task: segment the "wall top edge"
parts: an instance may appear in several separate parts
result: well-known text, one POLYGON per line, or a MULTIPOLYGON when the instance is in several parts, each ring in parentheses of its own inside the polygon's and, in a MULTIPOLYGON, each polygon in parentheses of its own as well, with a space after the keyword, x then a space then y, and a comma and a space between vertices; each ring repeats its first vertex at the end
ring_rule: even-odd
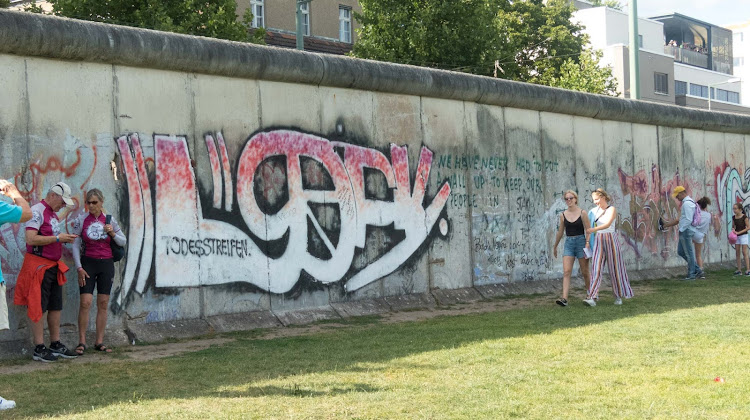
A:
POLYGON ((200 37, 98 23, 16 11, 0 10, 0 53, 65 60, 91 62, 241 78, 306 84, 475 102, 483 104, 551 112, 607 120, 743 134, 750 134, 750 116, 720 112, 714 112, 585 93, 493 78, 412 66, 321 54, 200 37))

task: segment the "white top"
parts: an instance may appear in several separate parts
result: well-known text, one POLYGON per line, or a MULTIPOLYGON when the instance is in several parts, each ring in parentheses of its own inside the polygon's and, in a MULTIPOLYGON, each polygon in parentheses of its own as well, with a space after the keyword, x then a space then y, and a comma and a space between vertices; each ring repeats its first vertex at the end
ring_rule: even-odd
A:
MULTIPOLYGON (((602 224, 608 218, 606 217, 611 217, 612 211, 614 208, 610 206, 605 210, 598 206, 592 210, 594 217, 593 221, 600 220, 595 224, 598 226, 602 224), (606 212, 610 213, 605 216, 606 212)), ((615 221, 613 220, 609 227, 605 229, 598 230, 594 233, 615 233, 615 221)))
POLYGON ((701 212, 701 221, 699 225, 695 227, 696 230, 704 235, 708 232, 711 219, 711 214, 708 212, 704 210, 700 210, 701 212))

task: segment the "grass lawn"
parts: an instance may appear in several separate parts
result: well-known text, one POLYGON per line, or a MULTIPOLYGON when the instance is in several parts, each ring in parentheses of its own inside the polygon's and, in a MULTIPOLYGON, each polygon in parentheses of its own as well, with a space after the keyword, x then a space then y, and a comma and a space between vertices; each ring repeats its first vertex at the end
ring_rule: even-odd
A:
POLYGON ((602 288, 600 305, 592 309, 572 298, 569 308, 557 307, 552 296, 543 305, 488 313, 440 317, 427 320, 394 324, 354 322, 349 326, 313 335, 262 340, 254 333, 232 334, 233 342, 205 350, 147 362, 134 362, 115 355, 111 363, 57 363, 51 369, 22 374, 0 375, 0 395, 17 401, 18 408, 0 414, 0 418, 40 417, 100 419, 139 418, 579 418, 750 418, 750 279, 721 272, 695 282, 664 280, 637 283, 649 285, 651 290, 615 307, 608 285, 602 288))

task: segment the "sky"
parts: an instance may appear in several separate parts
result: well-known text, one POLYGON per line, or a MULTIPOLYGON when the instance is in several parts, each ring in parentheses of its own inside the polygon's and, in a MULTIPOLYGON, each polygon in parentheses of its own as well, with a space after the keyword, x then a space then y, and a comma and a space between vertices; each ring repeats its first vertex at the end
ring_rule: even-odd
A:
MULTIPOLYGON (((679 13, 702 21, 720 26, 725 25, 746 22, 750 19, 750 0, 637 0, 638 14, 641 17, 648 17, 675 13, 679 13)), ((628 3, 628 0, 621 1, 622 5, 628 3)), ((627 11, 627 5, 623 11, 627 11)))

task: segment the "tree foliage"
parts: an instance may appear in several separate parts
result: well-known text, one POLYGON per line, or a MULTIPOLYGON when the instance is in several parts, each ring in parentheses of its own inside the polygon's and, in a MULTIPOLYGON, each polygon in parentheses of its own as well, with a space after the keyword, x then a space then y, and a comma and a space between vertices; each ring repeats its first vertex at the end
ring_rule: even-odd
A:
MULTIPOLYGON (((601 83, 573 83, 569 80, 575 74, 585 77, 591 76, 598 80, 601 74, 611 77, 611 70, 599 68, 580 61, 590 59, 591 53, 583 53, 589 38, 582 33, 583 27, 570 21, 574 8, 568 0, 433 0, 359 0, 363 11, 354 15, 361 25, 358 42, 354 46, 352 54, 357 57, 460 71, 483 75, 493 75, 507 79, 556 86, 564 81, 569 86, 601 86, 601 83), (571 66, 580 68, 577 73, 572 71, 571 66)), ((614 94, 614 90, 589 90, 595 93, 614 94)))
POLYGON ((252 17, 249 9, 239 21, 236 14, 237 6, 236 0, 49 0, 53 7, 53 14, 78 19, 143 28, 230 40, 262 43, 265 34, 264 30, 254 30, 251 36, 249 30, 252 17))
POLYGON ((10 4, 10 0, 0 0, 0 8, 5 8, 9 7, 10 4))
POLYGON ((616 0, 592 0, 591 2, 593 6, 597 7, 601 6, 605 6, 613 9, 622 11, 624 7, 624 5, 618 1, 616 0))
POLYGON ((616 79, 612 75, 611 67, 602 68, 598 64, 602 56, 601 51, 596 51, 589 49, 585 49, 581 54, 577 62, 571 58, 566 59, 561 66, 560 71, 556 79, 540 81, 543 84, 568 89, 594 93, 602 93, 614 96, 618 96, 616 79))

